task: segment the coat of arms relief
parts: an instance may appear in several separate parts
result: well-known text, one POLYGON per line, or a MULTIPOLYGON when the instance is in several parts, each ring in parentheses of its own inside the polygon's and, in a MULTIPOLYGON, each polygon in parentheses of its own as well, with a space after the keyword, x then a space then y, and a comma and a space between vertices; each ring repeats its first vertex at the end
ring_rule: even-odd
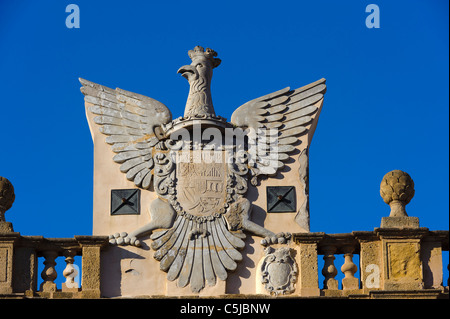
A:
MULTIPOLYGON (((80 78, 86 102, 92 104, 89 111, 96 115, 95 121, 114 153, 113 161, 119 164, 119 169, 138 188, 148 191, 154 191, 158 197, 149 205, 150 222, 131 232, 109 237, 111 245, 141 245, 141 236, 151 234, 151 247, 162 271, 166 272, 168 281, 177 281, 178 287, 190 286, 192 292, 197 293, 207 285, 214 286, 218 279, 225 280, 243 258, 241 251, 245 246, 246 234, 260 236, 262 245, 284 244, 290 240, 291 233, 275 233, 251 220, 252 204, 246 197, 249 185, 258 185, 260 179, 274 177, 290 159, 301 136, 306 133, 321 105, 326 88, 324 79, 294 90, 286 88, 247 102, 235 110, 229 122, 215 113, 210 88, 214 68, 218 67, 221 62, 215 51, 197 46, 188 52, 192 64, 181 67, 178 72, 189 81, 190 89, 183 117, 173 119, 169 109, 163 104, 151 98, 120 89, 112 89, 80 78)), ((276 279, 291 290, 291 283, 296 274, 289 273, 290 280, 276 279)), ((290 258, 283 258, 290 263, 277 268, 296 270, 290 258)), ((267 269, 276 268, 266 261, 267 269)))

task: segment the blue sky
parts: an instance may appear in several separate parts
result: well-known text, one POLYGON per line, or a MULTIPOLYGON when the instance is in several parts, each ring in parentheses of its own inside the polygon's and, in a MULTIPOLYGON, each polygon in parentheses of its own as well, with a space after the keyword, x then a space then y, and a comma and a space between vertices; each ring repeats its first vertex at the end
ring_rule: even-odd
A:
POLYGON ((379 196, 379 185, 384 174, 398 168, 409 173, 415 182, 416 195, 407 208, 408 215, 420 217, 421 226, 436 230, 449 229, 449 78, 448 1, 429 0, 389 1, 376 0, 364 1, 222 1, 89 1, 83 0, 15 1, 1 0, 0 5, 0 47, 1 137, 0 175, 8 178, 15 187, 16 201, 5 217, 21 235, 42 235, 46 237, 68 237, 92 233, 93 145, 85 116, 83 95, 79 90, 78 76, 113 88, 117 87, 149 96, 167 105, 175 118, 182 115, 188 91, 187 81, 175 72, 179 67, 190 62, 186 52, 197 45, 214 48, 223 62, 213 75, 212 92, 216 113, 229 119, 236 108, 249 100, 288 86, 296 88, 326 77, 328 90, 310 152, 310 194, 311 232, 342 233, 379 227, 381 218, 389 214, 389 208, 379 196), (68 29, 65 24, 67 14, 64 9, 72 2, 80 7, 80 29, 68 29), (366 28, 366 6, 371 3, 379 5, 381 29, 366 28))

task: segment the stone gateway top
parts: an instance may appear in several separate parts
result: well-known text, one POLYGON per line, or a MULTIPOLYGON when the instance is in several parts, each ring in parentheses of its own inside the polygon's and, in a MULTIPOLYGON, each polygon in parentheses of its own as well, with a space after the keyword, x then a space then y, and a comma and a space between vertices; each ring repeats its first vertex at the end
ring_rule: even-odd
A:
MULTIPOLYGON (((302 182, 295 177, 300 170, 283 171, 286 162, 292 161, 291 155, 300 150, 303 164, 307 166, 307 150, 318 119, 326 87, 323 79, 292 91, 289 87, 252 100, 237 108, 229 122, 216 114, 213 106, 210 87, 213 71, 221 62, 214 50, 197 46, 188 53, 193 63, 180 67, 178 72, 189 81, 190 88, 184 116, 173 120, 169 108, 160 102, 145 96, 120 89, 113 90, 80 78, 88 112, 94 115, 93 121, 116 155, 111 156, 114 162, 120 165, 115 171, 124 173, 127 179, 136 187, 154 192, 143 193, 143 197, 152 197, 149 207, 150 221, 133 230, 126 229, 110 230, 111 238, 111 245, 128 245, 142 247, 142 237, 151 233, 151 248, 155 251, 154 258, 159 261, 161 270, 166 271, 169 282, 177 279, 177 286, 182 288, 190 284, 192 292, 198 293, 207 286, 215 286, 218 279, 226 281, 229 271, 234 271, 243 257, 240 251, 245 248, 246 233, 261 237, 263 246, 290 242, 292 230, 309 231, 309 214, 307 202, 307 170, 302 168, 302 182), (293 215, 294 226, 282 227, 278 233, 252 221, 250 215, 254 207, 248 198, 249 185, 263 193, 261 181, 267 178, 274 185, 281 185, 279 175, 283 172, 294 179, 292 189, 298 189, 282 201, 292 201, 285 212, 291 215, 278 213, 273 222, 293 215), (296 211, 296 202, 303 208, 296 211)), ((106 158, 106 154, 98 155, 96 161, 106 158)), ((94 140, 94 147, 99 148, 98 143, 94 140)), ((106 176, 99 176, 97 180, 103 180, 106 176)), ((98 130, 92 130, 95 137, 98 130)))

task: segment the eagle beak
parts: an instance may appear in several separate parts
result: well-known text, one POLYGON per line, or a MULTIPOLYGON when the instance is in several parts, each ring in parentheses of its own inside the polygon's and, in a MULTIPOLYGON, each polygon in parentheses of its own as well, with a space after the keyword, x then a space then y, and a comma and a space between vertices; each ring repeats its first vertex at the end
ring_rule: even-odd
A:
POLYGON ((186 65, 179 68, 180 69, 176 72, 179 73, 185 78, 189 81, 194 80, 198 77, 198 73, 196 68, 194 66, 190 65, 186 65), (193 79, 191 78, 194 77, 193 79))

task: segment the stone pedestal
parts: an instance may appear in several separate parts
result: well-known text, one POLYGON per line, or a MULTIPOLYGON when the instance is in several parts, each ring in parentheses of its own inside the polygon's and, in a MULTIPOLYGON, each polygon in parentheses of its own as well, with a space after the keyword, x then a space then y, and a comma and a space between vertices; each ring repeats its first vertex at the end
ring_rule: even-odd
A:
POLYGON ((82 292, 83 298, 98 298, 101 296, 100 289, 100 246, 83 246, 82 257, 83 270, 82 277, 82 292))
POLYGON ((382 288, 386 290, 416 290, 424 288, 423 279, 421 252, 421 239, 429 229, 419 227, 419 219, 416 217, 409 217, 406 212, 405 206, 410 202, 414 195, 414 183, 410 176, 405 172, 399 170, 395 170, 388 173, 384 176, 380 185, 380 194, 385 202, 389 205, 391 209, 389 217, 383 217, 381 223, 381 228, 375 230, 378 234, 381 240, 382 252, 381 261, 384 266, 383 273, 383 283, 382 288))
POLYGON ((366 294, 370 291, 381 289, 382 285, 382 278, 384 278, 382 263, 381 243, 376 233, 367 231, 358 231, 353 233, 360 243, 360 265, 361 287, 366 294))
POLYGON ((296 247, 297 253, 296 260, 299 270, 297 287, 296 292, 301 296, 320 296, 320 292, 318 278, 318 243, 323 237, 325 233, 306 233, 302 234, 296 234, 294 237, 294 241, 298 246, 296 247))
POLYGON ((14 243, 20 235, 19 233, 8 232, 10 233, 0 233, 0 294, 11 294, 13 291, 12 281, 13 279, 13 267, 14 247, 14 243))
POLYGON ((428 230, 427 228, 407 229, 394 229, 380 229, 376 230, 380 236, 382 248, 382 263, 384 266, 383 277, 383 290, 415 290, 424 289, 423 281, 422 262, 420 257, 421 247, 421 239, 428 230))
POLYGON ((320 290, 318 286, 318 271, 317 260, 318 256, 317 251, 317 243, 306 243, 304 244, 300 244, 298 249, 299 261, 299 275, 298 279, 299 293, 302 296, 320 296, 320 290))
POLYGON ((32 239, 24 241, 22 237, 20 245, 15 245, 14 252, 14 272, 13 289, 15 293, 24 293, 29 296, 33 296, 33 292, 37 291, 38 265, 37 266, 38 260, 37 253, 34 245, 37 243, 32 239))
POLYGON ((421 243, 421 247, 422 251, 421 256, 423 266, 424 286, 425 289, 439 289, 443 290, 444 286, 443 279, 443 271, 444 267, 442 255, 442 243, 439 241, 430 240, 426 240, 421 243))

